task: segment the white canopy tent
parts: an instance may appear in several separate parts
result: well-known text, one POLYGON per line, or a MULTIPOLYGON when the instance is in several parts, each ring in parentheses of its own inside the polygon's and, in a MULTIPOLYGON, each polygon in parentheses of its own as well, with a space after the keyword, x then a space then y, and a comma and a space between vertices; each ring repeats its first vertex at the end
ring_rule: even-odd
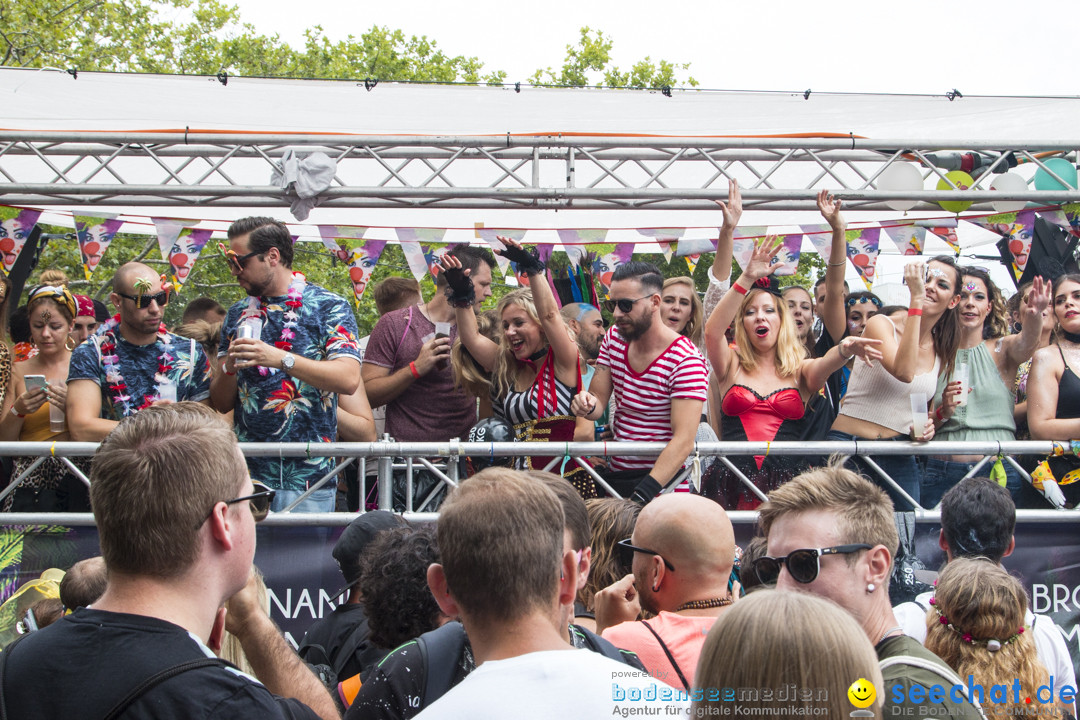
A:
MULTIPOLYGON (((0 96, 4 101, 0 135, 0 203, 48 208, 44 222, 90 209, 123 213, 129 231, 154 232, 149 216, 191 217, 217 229, 254 210, 287 219, 303 239, 319 238, 314 224, 369 225, 369 238, 397 227, 448 227, 447 242, 475 237, 474 226, 530 228, 529 241, 557 242, 556 228, 610 228, 607 242, 645 240, 634 228, 688 228, 685 236, 714 236, 719 219, 711 200, 725 197, 728 177, 739 178, 748 205, 743 224, 778 229, 820 221, 811 201, 819 188, 830 188, 845 198, 851 222, 901 218, 886 202, 904 198, 921 201, 910 217, 946 217, 930 200, 970 198, 986 213, 990 202, 1020 195, 989 190, 989 172, 971 192, 931 190, 944 170, 924 161, 925 189, 907 194, 875 188, 875 179, 887 165, 943 151, 977 151, 1004 170, 1006 151, 1025 162, 1016 171, 1031 180, 1043 150, 1073 153, 1080 139, 1071 137, 1080 98, 1040 98, 731 92, 686 90, 656 91, 450 86, 352 82, 87 73, 71 74, 56 70, 0 69, 0 96), (305 224, 293 222, 279 191, 268 184, 272 166, 289 147, 302 152, 321 150, 337 160, 338 173, 325 205, 314 209, 305 224)), ((1072 187, 1059 191, 1024 191, 1023 198, 1037 204, 1080 201, 1080 192, 1072 187)), ((967 249, 992 244, 998 237, 961 222, 960 241, 967 249)), ((895 282, 901 262, 889 261, 890 242, 883 239, 878 282, 895 282)), ((943 243, 925 248, 930 253, 947 251, 943 243)))

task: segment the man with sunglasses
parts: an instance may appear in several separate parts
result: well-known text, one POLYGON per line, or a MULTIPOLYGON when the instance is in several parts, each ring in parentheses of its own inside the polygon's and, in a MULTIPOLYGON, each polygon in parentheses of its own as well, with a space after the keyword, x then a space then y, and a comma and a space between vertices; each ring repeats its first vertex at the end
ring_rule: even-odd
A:
POLYGON ((114 276, 110 300, 119 313, 103 324, 96 334, 72 351, 68 379, 67 420, 73 440, 99 442, 124 418, 152 405, 185 400, 208 402, 210 383, 210 365, 201 345, 193 340, 168 332, 163 323, 164 310, 170 299, 170 288, 163 285, 161 277, 145 264, 133 262, 121 266, 114 276))
POLYGON ((767 540, 767 555, 755 560, 752 570, 764 585, 776 584, 777 589, 816 594, 830 599, 852 614, 875 646, 886 687, 878 689, 883 717, 924 716, 979 718, 981 712, 962 696, 950 696, 949 689, 961 681, 940 658, 926 650, 918 641, 904 634, 889 602, 888 585, 899 540, 892 503, 884 491, 866 479, 836 464, 808 470, 769 494, 769 500, 759 508, 759 521, 767 540), (928 692, 934 685, 945 688, 945 694, 928 692))
POLYGON ((636 653, 650 674, 673 687, 688 689, 693 686, 696 667, 706 636, 716 620, 733 601, 733 591, 729 584, 734 563, 735 541, 733 528, 726 512, 720 505, 701 496, 674 492, 655 499, 643 508, 635 524, 633 536, 617 544, 619 550, 630 557, 632 573, 597 594, 595 599, 597 632, 616 646, 636 653), (641 608, 656 616, 647 620, 637 621, 641 608))
POLYGON ((258 602, 252 564, 256 541, 255 523, 266 514, 273 492, 253 485, 231 429, 214 411, 193 402, 152 407, 122 421, 95 453, 91 478, 91 498, 109 582, 102 597, 0 653, 2 664, 0 698, 10 718, 87 718, 124 717, 187 718, 203 717, 256 718, 339 718, 333 699, 312 671, 298 658, 258 602), (261 683, 216 658, 226 628, 236 636, 261 683), (42 692, 42 678, 62 678, 42 692))
MULTIPOLYGON (((359 388, 361 356, 357 342, 357 325, 351 306, 343 298, 307 281, 302 274, 293 272, 293 240, 285 224, 268 217, 249 217, 235 221, 228 230, 229 247, 224 253, 232 275, 249 296, 230 307, 222 326, 218 355, 223 361, 222 370, 213 377, 210 388, 213 405, 220 412, 234 411, 235 432, 241 442, 326 442, 336 439, 338 395, 353 395, 359 388)), ((261 457, 247 460, 253 477, 278 491, 274 505, 275 512, 294 504, 334 467, 333 458, 261 457)), ((336 480, 330 480, 294 507, 297 512, 332 512, 336 502, 336 480)))
POLYGON ((658 457, 613 456, 610 462, 612 473, 608 479, 616 490, 643 504, 654 497, 678 475, 693 447, 708 387, 705 360, 690 340, 676 332, 659 319, 663 279, 655 266, 641 262, 627 262, 615 269, 605 307, 613 314, 613 326, 604 336, 589 389, 575 396, 571 407, 575 414, 595 421, 602 415, 613 392, 615 397, 614 433, 616 441, 664 442, 668 445, 658 457))

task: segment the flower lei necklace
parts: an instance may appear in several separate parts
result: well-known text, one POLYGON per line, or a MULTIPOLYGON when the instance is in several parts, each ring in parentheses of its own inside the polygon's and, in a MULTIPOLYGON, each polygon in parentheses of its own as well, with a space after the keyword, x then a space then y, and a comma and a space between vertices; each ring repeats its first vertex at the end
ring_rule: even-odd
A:
MULTIPOLYGON (((119 358, 116 353, 117 341, 115 332, 120 324, 120 315, 116 314, 99 331, 101 339, 99 348, 106 381, 111 392, 114 407, 119 409, 122 417, 128 417, 134 412, 131 407, 131 396, 125 393, 128 389, 119 370, 119 358)), ((158 369, 154 378, 157 385, 157 394, 144 396, 143 403, 135 409, 140 411, 160 399, 163 386, 173 383, 168 374, 173 368, 172 342, 164 324, 160 324, 157 333, 157 343, 161 350, 158 359, 158 369)))
MULTIPOLYGON (((306 286, 306 278, 301 272, 294 272, 292 280, 287 291, 288 298, 285 302, 286 309, 283 314, 283 325, 279 340, 274 343, 276 347, 288 353, 292 348, 292 342, 295 338, 299 317, 299 311, 303 303, 303 293, 306 286)), ((248 297, 248 307, 242 312, 238 322, 238 326, 243 324, 246 320, 257 318, 262 319, 267 317, 268 313, 265 298, 248 297)), ((261 366, 258 368, 259 374, 265 377, 278 370, 261 366)))

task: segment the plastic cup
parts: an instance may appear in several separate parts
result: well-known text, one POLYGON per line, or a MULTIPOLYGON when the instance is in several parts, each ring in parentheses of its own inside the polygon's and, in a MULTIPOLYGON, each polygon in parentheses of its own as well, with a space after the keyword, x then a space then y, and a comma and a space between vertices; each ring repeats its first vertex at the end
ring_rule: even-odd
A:
MULTIPOLYGON (((65 411, 50 402, 49 409, 50 431, 54 433, 64 432, 67 428, 66 427, 65 411)), ((56 383, 62 385, 64 383, 56 383)))
POLYGON ((955 373, 954 380, 960 380, 960 392, 957 403, 958 406, 966 406, 969 392, 969 367, 967 363, 959 363, 955 373))
POLYGON ((261 339, 261 334, 263 323, 261 319, 257 318, 248 318, 243 324, 238 327, 237 338, 248 338, 261 339))
POLYGON ((914 437, 919 438, 924 434, 926 426, 929 420, 927 401, 925 393, 912 393, 910 396, 910 403, 914 437))

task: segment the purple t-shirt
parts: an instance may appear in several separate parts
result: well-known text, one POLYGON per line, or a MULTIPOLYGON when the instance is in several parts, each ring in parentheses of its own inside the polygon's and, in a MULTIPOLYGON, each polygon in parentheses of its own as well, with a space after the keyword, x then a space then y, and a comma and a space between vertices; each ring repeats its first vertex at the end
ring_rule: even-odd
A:
MULTIPOLYGON (((386 432, 399 442, 437 442, 456 438, 467 439, 469 429, 476 423, 476 399, 454 385, 453 372, 448 361, 444 369, 435 369, 416 380, 400 395, 386 405, 386 432)), ((424 344, 422 339, 435 333, 434 325, 420 310, 418 305, 389 312, 380 318, 370 336, 364 358, 365 363, 388 368, 391 374, 408 365, 418 357, 424 344)), ((451 343, 456 339, 456 326, 452 326, 450 333, 451 343)))

